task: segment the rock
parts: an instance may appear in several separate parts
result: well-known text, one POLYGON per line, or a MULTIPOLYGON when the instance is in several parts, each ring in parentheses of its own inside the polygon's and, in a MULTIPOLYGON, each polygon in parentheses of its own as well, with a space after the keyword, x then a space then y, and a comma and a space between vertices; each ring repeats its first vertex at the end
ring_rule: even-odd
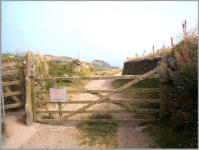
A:
POLYGON ((146 128, 148 127, 146 126, 138 126, 140 127, 136 127, 135 130, 138 132, 140 132, 146 128))

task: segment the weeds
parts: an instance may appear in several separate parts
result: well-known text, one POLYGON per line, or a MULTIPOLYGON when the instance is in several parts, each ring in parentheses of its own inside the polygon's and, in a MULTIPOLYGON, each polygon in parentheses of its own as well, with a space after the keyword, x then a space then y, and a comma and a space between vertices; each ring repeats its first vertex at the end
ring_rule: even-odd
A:
POLYGON ((129 59, 125 62, 132 61, 138 61, 146 59, 152 59, 158 56, 164 57, 169 54, 171 53, 171 49, 169 48, 165 48, 163 51, 162 49, 157 51, 153 53, 149 53, 148 55, 142 56, 138 56, 130 58, 127 58, 129 59))
POLYGON ((119 69, 112 69, 114 70, 104 71, 98 71, 94 74, 101 76, 109 76, 117 74, 123 71, 119 69))
POLYGON ((40 117, 43 119, 55 119, 52 114, 48 114, 50 115, 44 115, 40 117))
POLYGON ((4 122, 2 122, 1 125, 1 133, 3 134, 5 131, 6 126, 4 122))
POLYGON ((183 148, 181 147, 187 148, 188 142, 188 140, 186 136, 183 136, 186 131, 180 130, 182 129, 175 130, 173 129, 173 125, 167 121, 157 121, 152 123, 149 125, 148 123, 148 128, 145 129, 145 131, 149 132, 151 135, 156 141, 158 145, 162 148, 183 148))
MULTIPOLYGON (((134 85, 130 87, 129 88, 129 89, 140 88, 158 88, 159 86, 159 84, 155 78, 149 78, 147 79, 146 79, 142 81, 141 81, 134 85)), ((131 81, 132 80, 127 79, 123 80, 125 79, 117 79, 119 80, 115 80, 112 84, 113 86, 117 88, 131 81)))
POLYGON ((93 122, 94 121, 85 121, 80 123, 77 127, 83 134, 85 138, 83 139, 82 140, 82 145, 95 146, 99 147, 103 145, 105 149, 106 148, 113 148, 117 147, 117 143, 115 137, 115 135, 117 131, 117 124, 115 123, 113 123, 102 121, 100 119, 109 119, 113 118, 111 117, 113 116, 106 114, 102 115, 93 115, 88 118, 91 119, 99 119, 100 120, 93 122))

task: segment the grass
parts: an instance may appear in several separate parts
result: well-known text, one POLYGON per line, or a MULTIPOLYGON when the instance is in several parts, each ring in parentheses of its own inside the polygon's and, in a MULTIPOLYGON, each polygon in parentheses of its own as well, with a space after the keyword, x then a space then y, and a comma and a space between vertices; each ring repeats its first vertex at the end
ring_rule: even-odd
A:
POLYGON ((22 62, 26 60, 25 54, 21 53, 22 54, 2 54, 2 63, 11 62, 22 62))
POLYGON ((158 56, 162 56, 163 57, 171 53, 171 49, 169 48, 165 48, 164 51, 160 50, 161 51, 157 51, 153 53, 149 53, 148 55, 142 56, 136 56, 128 59, 126 62, 131 61, 139 61, 147 58, 152 59, 158 56))
POLYGON ((3 134, 5 131, 6 126, 4 122, 2 122, 1 125, 1 133, 3 134))
POLYGON ((100 122, 100 119, 111 119, 112 117, 111 115, 107 114, 100 114, 96 115, 93 115, 88 118, 91 119, 99 119, 99 120, 99 121, 94 122, 90 121, 86 121, 79 123, 77 127, 81 132, 82 133, 84 138, 81 138, 82 142, 81 144, 83 145, 87 145, 88 147, 107 148, 115 148, 117 147, 117 143, 115 137, 115 135, 117 131, 117 125, 116 123, 112 123, 101 121, 100 122))
POLYGON ((114 75, 123 71, 120 69, 112 69, 114 70, 104 71, 96 71, 96 73, 94 74, 101 76, 109 76, 114 75))
MULTIPOLYGON (((129 88, 129 89, 140 88, 158 88, 159 86, 159 85, 156 79, 152 78, 148 78, 150 79, 146 79, 140 82, 139 82, 136 84, 130 87, 129 88)), ((123 80, 125 79, 117 79, 119 80, 115 80, 112 84, 115 88, 117 88, 131 81, 132 80, 127 79, 123 80)))
POLYGON ((48 114, 50 115, 44 115, 40 117, 43 119, 55 119, 52 114, 48 114))
POLYGON ((150 133, 150 134, 154 139, 158 145, 162 148, 185 148, 187 147, 183 147, 189 143, 185 142, 187 141, 183 135, 182 133, 184 132, 179 129, 177 130, 172 129, 172 125, 170 124, 166 121, 157 121, 148 125, 148 127, 144 130, 146 131, 150 133))

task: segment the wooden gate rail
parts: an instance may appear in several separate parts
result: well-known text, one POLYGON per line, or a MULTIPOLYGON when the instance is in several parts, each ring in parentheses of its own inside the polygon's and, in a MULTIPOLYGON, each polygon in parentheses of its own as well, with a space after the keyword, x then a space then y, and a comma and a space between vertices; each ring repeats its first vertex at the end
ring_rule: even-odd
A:
MULTIPOLYGON (((58 119, 42 119, 36 118, 37 121, 42 122, 61 122, 68 121, 66 122, 74 121, 76 120, 70 120, 67 118, 74 116, 75 114, 82 113, 103 113, 101 112, 111 113, 156 113, 160 111, 159 109, 132 109, 123 103, 126 103, 124 102, 133 103, 159 103, 161 99, 143 99, 115 100, 110 99, 110 96, 123 91, 140 92, 155 92, 159 91, 159 88, 130 89, 126 89, 133 85, 147 78, 151 78, 157 77, 153 75, 158 71, 159 68, 155 68, 155 69, 145 74, 141 75, 137 75, 117 76, 95 77, 43 77, 35 78, 35 81, 39 82, 40 81, 59 81, 80 80, 94 80, 115 79, 135 79, 125 84, 121 87, 117 89, 105 90, 90 90, 83 88, 85 89, 75 90, 68 90, 68 93, 90 93, 100 98, 94 101, 90 100, 84 101, 77 101, 59 102, 50 102, 46 100, 42 101, 36 101, 36 102, 35 106, 39 104, 49 104, 54 103, 58 104, 58 109, 60 110, 54 111, 44 111, 36 110, 36 107, 35 110, 35 115, 38 113, 59 113, 60 118, 58 119), (92 106, 99 103, 112 103, 118 105, 123 108, 125 109, 123 110, 108 110, 110 111, 85 110, 92 106), (72 104, 86 104, 86 105, 79 109, 74 111, 67 111, 61 110, 61 104, 69 104, 67 103, 72 104), (69 113, 69 114, 63 117, 62 116, 63 113, 69 113), (108 93, 107 95, 103 95, 98 93, 108 93)), ((132 120, 122 120, 124 121, 118 120, 113 120, 111 121, 132 122, 152 121, 155 119, 134 119, 132 120)), ((49 93, 49 90, 45 90, 41 91, 38 91, 37 94, 48 93, 49 93)))
MULTIPOLYGON (((121 76, 100 76, 90 77, 90 76, 88 77, 84 76, 64 77, 40 77, 34 79, 37 81, 62 81, 77 80, 98 80, 113 79, 135 79, 141 75, 123 75, 121 76)), ((157 78, 157 75, 152 75, 154 76, 148 77, 151 78, 157 78)))
MULTIPOLYGON (((144 103, 160 103, 160 99, 116 99, 118 100, 114 99, 116 100, 110 100, 103 103, 139 103, 137 104, 144 103)), ((47 100, 43 100, 41 101, 37 101, 36 104, 54 104, 58 103, 59 105, 59 103, 64 104, 84 104, 89 103, 94 101, 92 100, 80 100, 82 101, 76 100, 68 100, 68 102, 52 102, 47 100)))
MULTIPOLYGON (((102 110, 104 111, 96 110, 86 110, 82 113, 131 113, 131 111, 134 111, 134 113, 156 113, 161 111, 158 109, 131 109, 129 110, 102 110)), ((38 110, 35 112, 40 113, 68 113, 77 112, 74 110, 60 110, 62 111, 58 110, 53 110, 49 111, 45 110, 46 111, 38 110)))
MULTIPOLYGON (((70 94, 75 93, 88 93, 92 94, 103 93, 108 93, 117 92, 117 90, 113 89, 109 89, 111 90, 68 90, 66 91, 70 94)), ((136 89, 125 89, 125 91, 132 92, 159 92, 160 89, 158 88, 138 88, 136 89)), ((49 90, 42 90, 37 92, 40 94, 50 93, 49 92, 49 90)))
MULTIPOLYGON (((135 119, 127 120, 111 119, 87 119, 86 121, 92 122, 96 122, 100 121, 107 122, 124 123, 141 123, 148 122, 152 122, 156 120, 160 120, 158 119, 135 119)), ((37 119, 38 122, 45 123, 62 123, 64 122, 58 119, 37 119)), ((82 119, 76 120, 74 120, 70 119, 72 120, 67 120, 67 123, 71 124, 76 123, 82 122, 86 120, 80 120, 82 119)))
MULTIPOLYGON (((2 84, 4 90, 4 94, 3 94, 5 98, 7 97, 11 97, 15 103, 9 104, 5 104, 5 109, 16 108, 24 105, 24 103, 16 96, 24 94, 23 93, 21 88, 21 91, 11 91, 9 86, 20 86, 21 82, 22 83, 21 79, 19 80, 17 79, 13 81, 3 81, 2 84)), ((2 76, 10 76, 14 75, 20 78, 20 73, 23 72, 23 68, 21 65, 19 68, 19 63, 17 62, 9 62, 7 63, 2 63, 2 76)))

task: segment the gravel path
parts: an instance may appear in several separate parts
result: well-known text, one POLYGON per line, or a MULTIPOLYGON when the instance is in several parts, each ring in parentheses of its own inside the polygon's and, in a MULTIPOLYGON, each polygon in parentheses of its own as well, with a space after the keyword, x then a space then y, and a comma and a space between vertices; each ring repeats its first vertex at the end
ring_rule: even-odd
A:
MULTIPOLYGON (((23 111, 18 114, 16 118, 16 113, 10 114, 6 117, 7 119, 7 129, 5 135, 3 135, 2 144, 2 148, 84 148, 80 144, 79 138, 83 138, 80 133, 75 126, 57 126, 35 123, 31 126, 28 127, 18 121, 19 117, 23 116, 23 111)), ((147 133, 142 131, 142 127, 137 127, 133 125, 125 124, 119 124, 117 134, 118 148, 148 148, 157 147, 151 138, 147 133)), ((110 89, 112 88, 111 84, 112 80, 95 80, 87 83, 85 88, 90 89, 110 89)), ((99 104, 91 107, 87 110, 97 109, 98 110, 122 109, 118 106, 113 104, 99 104)), ((99 98, 90 94, 77 94, 73 96, 72 95, 72 99, 77 100, 95 100, 99 98)), ((84 105, 80 104, 79 106, 75 105, 70 105, 68 104, 62 108, 69 110, 75 110, 82 107, 84 105)), ((126 114, 119 114, 112 117, 119 119, 124 119, 126 114)), ((131 115, 127 115, 125 119, 135 117, 131 115)), ((118 98, 119 94, 111 97, 114 98, 118 98)))

